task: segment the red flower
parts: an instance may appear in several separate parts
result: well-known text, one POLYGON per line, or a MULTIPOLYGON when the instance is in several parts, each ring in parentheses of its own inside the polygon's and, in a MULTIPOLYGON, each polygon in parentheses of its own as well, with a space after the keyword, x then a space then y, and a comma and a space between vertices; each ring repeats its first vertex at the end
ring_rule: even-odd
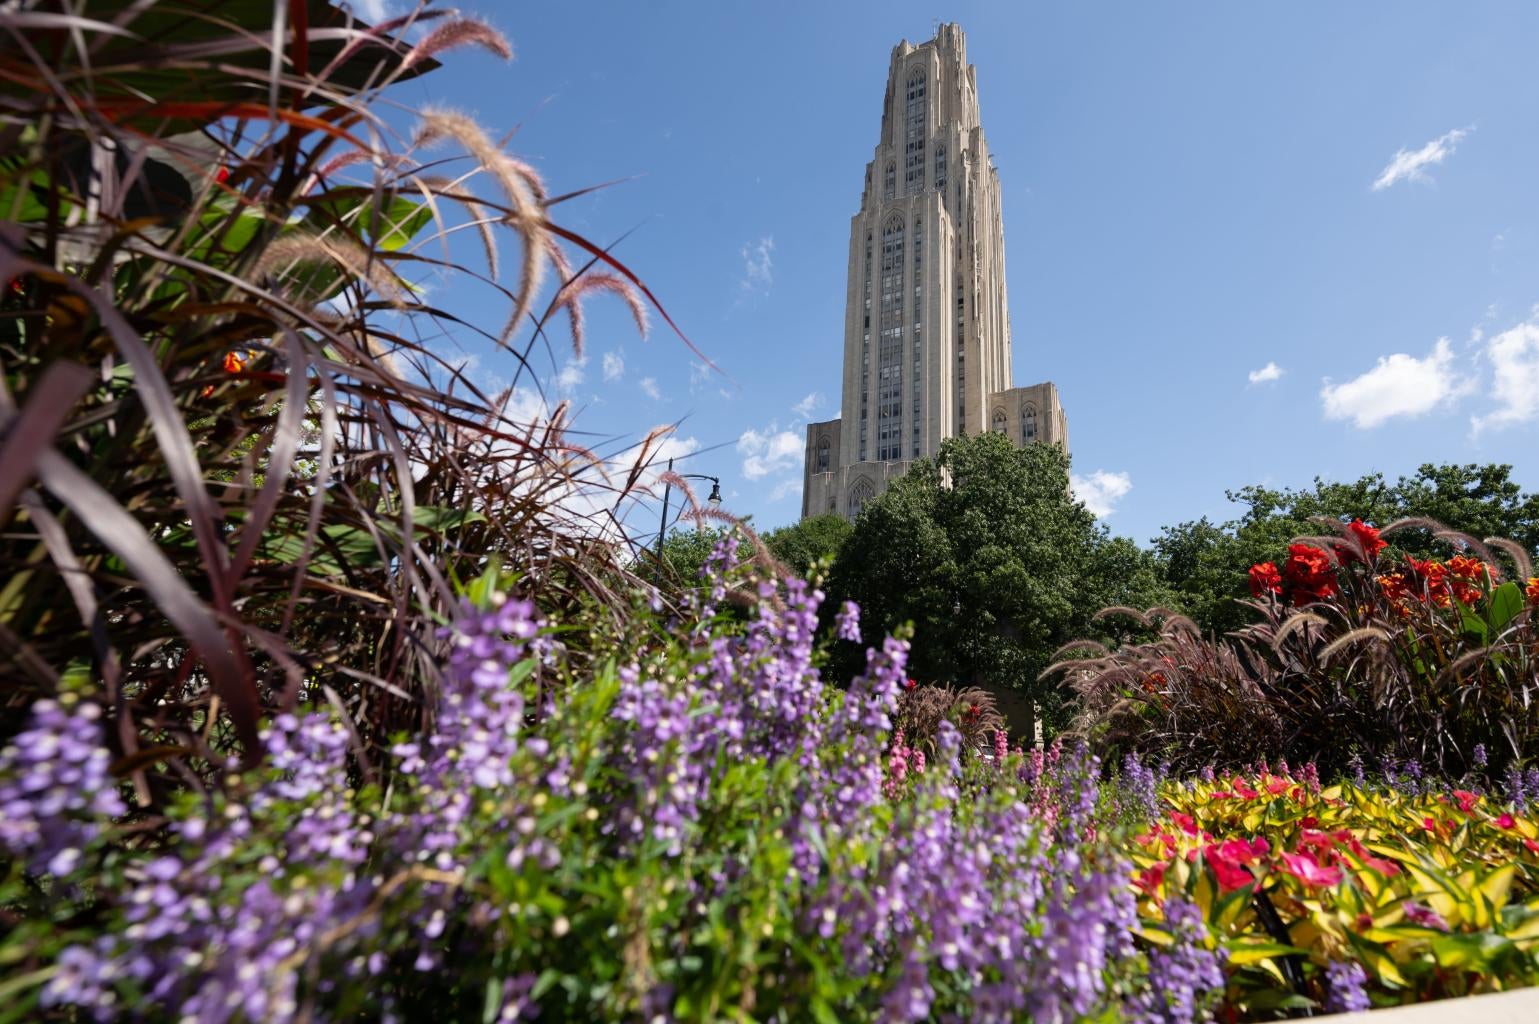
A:
POLYGON ((1290 592, 1294 606, 1326 599, 1337 592, 1337 586, 1329 555, 1320 549, 1306 544, 1291 544, 1289 548, 1289 557, 1282 570, 1283 580, 1290 592))
POLYGON ((1142 891, 1151 895, 1156 891, 1163 881, 1168 865, 1162 862, 1155 864, 1144 870, 1136 873, 1135 878, 1135 885, 1142 891))
POLYGON ((229 172, 228 168, 221 166, 215 171, 215 181, 220 184, 224 184, 229 179, 229 172))
POLYGON ((1282 589, 1282 576, 1274 563, 1269 561, 1253 565, 1249 571, 1249 585, 1253 597, 1259 599, 1264 595, 1280 593, 1282 589))
POLYGON ((249 357, 244 353, 232 351, 225 354, 223 361, 223 370, 228 374, 243 372, 249 357))
POLYGON ((1478 794, 1464 790, 1456 790, 1451 793, 1455 798, 1461 811, 1468 814, 1481 797, 1478 794))
POLYGON ((1258 791, 1252 788, 1239 777, 1235 777, 1232 781, 1232 790, 1240 797, 1247 800, 1256 799, 1259 795, 1258 791))
POLYGON ((1384 597, 1401 616, 1409 614, 1409 600, 1412 595, 1410 585, 1405 573, 1397 571, 1377 576, 1376 580, 1384 597))
POLYGON ((1359 546, 1369 560, 1374 560, 1388 543, 1381 540, 1379 530, 1366 524, 1360 519, 1355 519, 1348 527, 1350 534, 1358 541, 1358 545, 1337 545, 1336 552, 1342 561, 1362 561, 1359 546))
POLYGON ((1539 853, 1539 843, 1532 839, 1524 838, 1524 846, 1531 852, 1539 853))
POLYGON ((1525 593, 1528 600, 1532 603, 1539 604, 1539 576, 1535 576, 1530 578, 1527 582, 1525 593))
POLYGON ((1407 562, 1412 574, 1419 595, 1423 601, 1430 601, 1440 607, 1447 607, 1451 602, 1446 567, 1435 561, 1421 561, 1408 557, 1407 562))
POLYGON ((1515 817, 1510 813, 1504 813, 1496 819, 1496 824, 1503 829, 1511 829, 1515 827, 1516 821, 1515 817))
POLYGON ((1198 832, 1198 827, 1194 818, 1191 816, 1181 812, 1172 812, 1171 819, 1186 834, 1195 836, 1198 832))
POLYGON ((907 678, 905 685, 906 690, 912 690, 916 688, 917 684, 913 678, 907 678))
POLYGON ((1256 860, 1266 850, 1265 839, 1257 841, 1263 846, 1259 853, 1251 844, 1241 840, 1231 840, 1219 846, 1205 847, 1202 852, 1207 862, 1212 868, 1222 891, 1229 891, 1253 884, 1256 880, 1254 873, 1246 865, 1256 860))

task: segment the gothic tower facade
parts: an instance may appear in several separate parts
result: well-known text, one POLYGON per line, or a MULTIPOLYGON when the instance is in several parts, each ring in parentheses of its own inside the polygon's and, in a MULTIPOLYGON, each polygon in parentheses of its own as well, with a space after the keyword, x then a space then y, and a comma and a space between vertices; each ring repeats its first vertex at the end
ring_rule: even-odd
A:
POLYGON ((851 220, 839 419, 807 425, 802 517, 838 512, 850 518, 921 456, 933 456, 946 437, 995 429, 1019 443, 1048 442, 1068 447, 1067 422, 1053 383, 1012 388, 1012 350, 1005 278, 1003 228, 999 181, 981 127, 975 69, 967 62, 965 38, 958 25, 946 24, 931 41, 916 46, 901 41, 891 53, 879 141, 866 171, 859 210, 851 220))

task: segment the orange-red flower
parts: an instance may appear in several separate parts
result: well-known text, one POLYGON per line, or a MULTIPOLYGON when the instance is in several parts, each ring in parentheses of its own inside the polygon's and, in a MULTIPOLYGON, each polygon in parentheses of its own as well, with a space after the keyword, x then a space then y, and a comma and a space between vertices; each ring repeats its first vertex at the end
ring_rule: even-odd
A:
POLYGON ((1487 579, 1487 564, 1477 558, 1460 555, 1451 559, 1446 567, 1454 595, 1463 604, 1475 604, 1484 597, 1484 585, 1487 579))
POLYGON ((223 369, 225 373, 230 374, 240 373, 244 370, 249 359, 247 353, 232 351, 225 354, 223 361, 223 369))
POLYGON ((1527 582, 1525 593, 1529 601, 1539 605, 1539 576, 1535 576, 1530 578, 1527 582))
MULTIPOLYGON (((1378 554, 1388 545, 1380 537, 1380 531, 1356 518, 1348 527, 1352 536, 1356 539, 1369 560, 1377 559, 1378 554)), ((1357 545, 1336 545, 1337 555, 1344 561, 1362 561, 1357 545)))
POLYGON ((1249 571, 1249 583, 1252 596, 1258 599, 1265 595, 1280 593, 1282 588, 1282 576, 1274 563, 1269 561, 1253 565, 1249 571))
POLYGON ((1430 601, 1440 607, 1450 606, 1451 600, 1446 566, 1436 561, 1422 561, 1408 557, 1407 562, 1420 597, 1425 601, 1430 601))
POLYGON ((1301 605, 1314 601, 1322 600, 1336 593, 1337 586, 1330 558, 1323 550, 1307 544, 1291 544, 1289 548, 1289 557, 1282 570, 1283 580, 1289 591, 1294 605, 1301 605))

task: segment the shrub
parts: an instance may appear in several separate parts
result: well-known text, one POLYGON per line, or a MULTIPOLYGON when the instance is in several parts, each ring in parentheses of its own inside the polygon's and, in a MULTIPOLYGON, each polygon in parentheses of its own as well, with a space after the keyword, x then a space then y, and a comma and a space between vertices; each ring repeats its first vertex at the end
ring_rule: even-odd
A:
POLYGON ((84 1011, 162 1019, 527 1019, 722 1019, 1064 1019, 1105 1014, 1122 1001, 1162 1002, 1166 989, 1141 981, 1150 956, 1134 936, 1130 865, 1097 833, 1097 764, 1085 749, 961 766, 957 731, 941 723, 933 757, 895 781, 882 763, 908 650, 893 638, 868 653, 868 670, 844 693, 825 689, 810 659, 819 595, 799 581, 752 583, 762 597, 745 624, 718 617, 710 595, 725 589, 737 545, 728 538, 712 560, 713 582, 678 619, 655 619, 638 606, 626 627, 630 654, 596 669, 562 662, 550 625, 529 602, 499 597, 491 576, 472 589, 485 603, 457 614, 432 732, 400 738, 379 774, 357 776, 353 734, 330 712, 275 716, 262 730, 268 765, 172 803, 167 828, 148 832, 118 823, 90 702, 34 706, 32 728, 0 757, 9 862, 0 896, 15 925, 0 942, 0 957, 17 971, 0 1019, 84 1011), (51 776, 35 771, 37 749, 66 742, 70 755, 51 776), (536 666, 573 676, 554 692, 535 688, 536 666))
MULTIPOLYGON (((0 13, 0 35, 35 45, 11 48, 0 181, 0 351, 4 473, 0 473, 0 671, 9 685, 3 734, 14 734, 32 697, 56 693, 62 678, 99 678, 111 752, 134 775, 137 804, 152 804, 235 749, 257 757, 261 716, 321 699, 341 706, 372 757, 395 730, 416 726, 439 669, 433 626, 453 609, 453 581, 475 577, 492 558, 516 566, 552 610, 595 605, 619 614, 628 580, 612 512, 638 486, 639 472, 604 477, 602 460, 567 437, 564 407, 536 417, 510 412, 509 394, 484 394, 453 360, 422 341, 461 326, 411 282, 428 274, 482 278, 508 300, 509 320, 483 337, 515 366, 521 394, 540 388, 535 354, 558 315, 582 344, 582 303, 601 291, 620 296, 644 323, 643 297, 628 269, 554 221, 557 203, 530 167, 500 150, 472 120, 445 110, 409 115, 410 144, 398 149, 375 108, 384 90, 468 45, 506 57, 509 45, 484 22, 420 10, 372 28, 328 3, 133 4, 105 23, 64 4, 8 5, 0 13), (448 262, 447 238, 468 228, 482 235, 488 263, 475 270, 448 262), (429 29, 412 45, 394 35, 421 20, 429 29), (512 274, 499 267, 498 248, 520 251, 512 274), (560 279, 545 305, 539 285, 550 270, 560 279)), ((640 464, 656 449, 655 434, 640 445, 640 464)))
POLYGON ((1404 520, 1382 530, 1384 537, 1407 528, 1431 529, 1457 551, 1446 562, 1389 555, 1379 531, 1360 522, 1337 524, 1334 536, 1302 538, 1291 545, 1281 563, 1258 563, 1249 573, 1257 622, 1218 641, 1203 638, 1189 619, 1158 609, 1147 614, 1115 609, 1159 627, 1156 640, 1112 650, 1092 644, 1069 645, 1089 655, 1056 663, 1083 702, 1077 729, 1112 751, 1131 750, 1169 758, 1176 767, 1193 771, 1207 763, 1235 767, 1263 758, 1317 762, 1326 773, 1347 772, 1354 757, 1387 764, 1413 762, 1453 779, 1474 768, 1496 771, 1539 750, 1539 711, 1530 696, 1539 678, 1539 633, 1534 614, 1539 595, 1526 552, 1507 541, 1480 542, 1423 520, 1404 520), (1505 569, 1493 551, 1509 556, 1505 569))

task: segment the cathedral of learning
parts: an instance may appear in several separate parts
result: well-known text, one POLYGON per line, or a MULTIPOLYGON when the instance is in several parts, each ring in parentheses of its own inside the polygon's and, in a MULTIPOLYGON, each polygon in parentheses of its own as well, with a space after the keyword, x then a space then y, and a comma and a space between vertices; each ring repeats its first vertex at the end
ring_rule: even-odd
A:
POLYGON ((1051 381, 1013 388, 1011 337, 1005 278, 1003 228, 999 182, 981 127, 975 68, 967 62, 965 38, 958 25, 947 24, 929 41, 917 46, 901 41, 891 53, 879 141, 866 171, 859 210, 851 220, 840 418, 807 425, 802 516, 836 513, 851 518, 921 456, 934 456, 945 438, 991 429, 1022 445, 1043 441, 1068 448, 1067 418, 1051 381))

